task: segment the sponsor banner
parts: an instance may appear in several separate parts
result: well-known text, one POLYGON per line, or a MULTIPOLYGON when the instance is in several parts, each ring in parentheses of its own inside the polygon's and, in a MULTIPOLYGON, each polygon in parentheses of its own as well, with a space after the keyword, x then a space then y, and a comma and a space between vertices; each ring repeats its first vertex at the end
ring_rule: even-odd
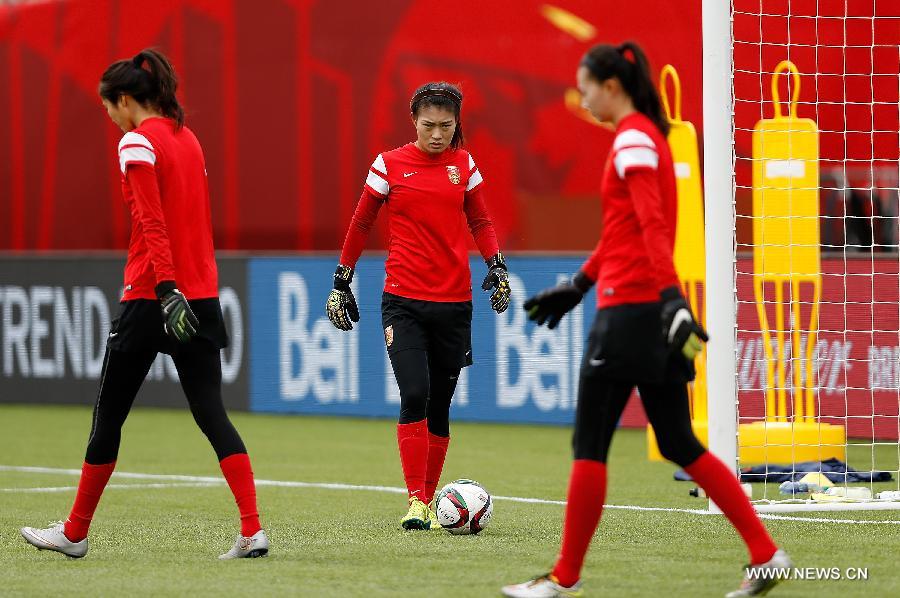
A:
MULTIPOLYGON (((4 257, 0 259, 0 402, 91 404, 95 401, 111 319, 116 316, 122 285, 124 259, 62 257, 58 258, 4 257)), ((226 406, 233 409, 246 409, 248 392, 246 374, 248 356, 244 346, 246 277, 244 259, 219 259, 220 297, 227 328, 231 337, 231 346, 222 351, 223 393, 226 406)), ((155 406, 186 406, 186 400, 178 383, 177 373, 170 357, 160 354, 154 363, 136 399, 136 404, 155 406)))
MULTIPOLYGON (((350 334, 335 329, 325 317, 324 304, 331 287, 334 258, 278 258, 220 259, 220 297, 233 344, 223 351, 223 390, 227 407, 260 411, 396 417, 400 399, 385 349, 380 310, 383 281, 383 258, 361 259, 353 285, 363 318, 350 334)), ((95 399, 110 320, 115 316, 121 288, 122 259, 109 258, 44 257, 0 257, 0 402, 69 403, 91 404, 95 399)), ((846 424, 851 438, 897 439, 900 426, 900 303, 897 259, 841 260, 824 258, 818 331, 810 353, 792 350, 790 333, 782 346, 784 373, 773 367, 776 388, 784 381, 788 417, 792 414, 795 368, 802 382, 811 366, 816 413, 828 422, 846 424)), ((527 321, 521 305, 526 297, 571 275, 583 262, 577 257, 510 258, 513 299, 508 311, 499 316, 489 309, 488 295, 479 289, 485 268, 480 259, 472 259, 474 295, 473 338, 474 366, 463 370, 452 406, 455 419, 566 424, 572 421, 580 360, 594 312, 593 293, 552 332, 527 321)), ((738 261, 738 319, 736 369, 742 422, 765 417, 768 365, 750 273, 752 262, 743 258, 738 261)), ((138 396, 138 405, 183 406, 185 402, 171 358, 159 356, 138 396)), ((799 344, 805 348, 813 291, 801 284, 799 317, 783 307, 784 328, 799 320, 799 344)), ((764 284, 774 355, 779 353, 773 286, 764 284)), ((636 427, 647 423, 638 400, 631 400, 619 424, 636 427)))
MULTIPOLYGON (((353 283, 362 318, 351 333, 340 332, 328 322, 324 310, 335 264, 334 258, 252 259, 249 266, 253 360, 251 366, 251 409, 259 411, 338 414, 395 417, 399 410, 399 397, 384 346, 386 334, 381 328, 380 306, 383 283, 383 259, 366 257, 360 263, 353 283)), ((594 293, 553 331, 528 323, 521 305, 526 297, 569 276, 583 263, 580 258, 511 258, 510 263, 513 298, 509 311, 497 317, 489 308, 486 294, 479 289, 484 266, 479 259, 472 259, 474 295, 473 340, 474 366, 463 370, 452 408, 455 419, 521 422, 568 423, 572 420, 580 359, 593 316, 594 293)), ((898 325, 898 277, 896 260, 859 261, 823 259, 822 293, 820 300, 819 331, 812 348, 813 385, 817 412, 825 421, 845 424, 853 438, 897 439, 900 386, 900 329, 898 325)), ((742 422, 764 417, 767 365, 750 272, 753 262, 742 258, 738 263, 738 325, 736 367, 742 422)), ((806 354, 791 350, 789 333, 783 346, 787 402, 790 410, 794 366, 805 379, 806 354)), ((626 427, 646 425, 646 418, 635 396, 619 422, 626 427)), ((812 294, 801 284, 800 330, 809 317, 812 294)), ((777 324, 772 298, 766 295, 770 322, 777 324)), ((804 347, 809 332, 800 331, 799 340, 804 347)), ((777 340, 773 334, 773 356, 778 354, 777 340)), ((785 306, 784 323, 793 319, 785 306)))
MULTIPOLYGON (((249 264, 251 343, 251 409, 255 411, 313 413, 397 417, 400 399, 385 347, 386 332, 382 329, 380 308, 384 281, 383 258, 364 258, 359 262, 352 286, 360 308, 361 320, 350 333, 335 329, 325 316, 325 303, 332 286, 335 261, 332 257, 300 259, 252 259, 249 264)), ((571 276, 584 261, 577 258, 513 258, 509 260, 512 301, 506 313, 497 316, 489 307, 488 294, 479 288, 486 269, 481 259, 471 259, 474 286, 473 345, 474 366, 463 369, 453 402, 452 415, 455 419, 569 424, 573 418, 579 366, 595 304, 594 292, 552 331, 527 321, 522 305, 526 297, 571 276)))
POLYGON ((766 411, 766 387, 785 388, 787 415, 793 415, 793 391, 796 373, 800 381, 806 380, 807 367, 812 367, 815 411, 823 422, 846 425, 849 437, 897 441, 900 430, 900 317, 898 258, 894 255, 878 259, 823 259, 817 333, 812 345, 811 360, 807 350, 813 300, 813 283, 803 282, 794 291, 785 283, 780 303, 772 282, 764 281, 763 288, 773 356, 779 355, 777 305, 781 306, 782 326, 785 331, 781 359, 774 361, 774 381, 768 385, 768 365, 757 303, 754 296, 752 259, 739 259, 737 264, 738 324, 736 373, 740 400, 740 416, 743 422, 762 418, 766 411), (799 302, 799 311, 792 314, 788 302, 793 295, 799 302), (800 350, 792 349, 792 331, 797 331, 796 345, 800 350), (779 373, 777 363, 784 364, 783 378, 779 373))

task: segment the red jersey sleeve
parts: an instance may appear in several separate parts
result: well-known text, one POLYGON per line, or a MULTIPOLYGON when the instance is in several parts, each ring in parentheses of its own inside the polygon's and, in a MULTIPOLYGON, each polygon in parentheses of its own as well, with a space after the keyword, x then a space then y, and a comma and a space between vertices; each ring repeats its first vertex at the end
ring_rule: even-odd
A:
POLYGON ((468 159, 468 165, 469 173, 463 207, 470 231, 482 256, 486 261, 499 252, 499 246, 494 228, 485 203, 482 190, 483 179, 470 153, 468 159))
POLYGON ((132 217, 140 223, 157 284, 162 281, 175 281, 176 279, 167 227, 162 209, 159 188, 154 167, 147 162, 134 160, 125 165, 125 176, 134 198, 132 205, 132 217))
POLYGON ((388 181, 387 168, 383 157, 380 153, 371 165, 359 200, 345 238, 339 264, 354 268, 364 248, 365 243, 377 217, 379 210, 390 190, 388 181))
POLYGON ((598 280, 601 262, 602 225, 603 221, 603 204, 601 200, 600 205, 600 211, 601 233, 593 251, 586 261, 585 261, 580 270, 594 283, 598 280))
POLYGON ((627 185, 641 229, 641 235, 651 264, 653 276, 659 290, 680 284, 674 266, 672 245, 674 230, 667 223, 664 216, 658 178, 659 157, 655 143, 645 132, 635 129, 626 129, 617 135, 613 145, 613 163, 617 174, 627 185))
POLYGON ((474 190, 466 192, 464 200, 464 210, 469 228, 481 255, 486 261, 499 252, 499 246, 494 227, 487 210, 483 196, 482 189, 479 185, 474 190))
POLYGON ((340 259, 340 264, 354 268, 363 250, 366 241, 383 203, 383 198, 377 196, 370 190, 368 182, 364 188, 353 216, 345 238, 340 259))
POLYGON ((680 284, 674 265, 672 246, 671 231, 664 218, 656 171, 645 169, 630 169, 625 177, 641 227, 641 234, 652 266, 654 278, 659 290, 680 284))
POLYGON ((594 282, 596 282, 599 276, 600 264, 601 261, 600 256, 600 251, 601 241, 598 241, 593 252, 584 263, 581 268, 581 271, 594 282))

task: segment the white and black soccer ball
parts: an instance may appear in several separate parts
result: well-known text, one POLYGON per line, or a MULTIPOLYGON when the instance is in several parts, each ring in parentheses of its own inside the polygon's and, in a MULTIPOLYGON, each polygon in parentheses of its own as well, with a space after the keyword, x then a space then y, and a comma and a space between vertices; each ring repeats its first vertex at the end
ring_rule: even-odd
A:
POLYGON ((435 509, 438 521, 441 526, 452 534, 457 535, 477 534, 487 526, 491 520, 493 509, 492 499, 487 490, 475 481, 466 479, 459 479, 444 486, 439 493, 435 501, 435 509))

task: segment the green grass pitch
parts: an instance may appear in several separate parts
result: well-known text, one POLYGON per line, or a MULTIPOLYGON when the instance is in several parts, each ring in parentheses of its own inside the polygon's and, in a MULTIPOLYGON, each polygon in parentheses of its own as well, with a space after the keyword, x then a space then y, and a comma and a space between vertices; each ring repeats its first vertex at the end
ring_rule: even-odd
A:
MULTIPOLYGON (((190 487, 163 480, 158 488, 109 488, 102 499, 91 532, 88 557, 77 561, 27 546, 17 531, 22 525, 43 525, 66 516, 75 491, 36 492, 28 488, 75 486, 76 476, 57 473, 29 473, 0 469, 0 595, 102 595, 497 596, 499 587, 547 571, 559 547, 563 506, 496 500, 492 524, 478 537, 455 537, 443 532, 403 532, 398 523, 405 510, 404 495, 382 491, 262 486, 258 490, 260 510, 273 547, 265 559, 219 562, 214 557, 229 548, 237 531, 237 512, 226 485, 190 487)), ((586 562, 584 579, 587 596, 721 596, 737 586, 746 556, 742 543, 723 517, 688 513, 607 508, 586 562)), ((247 443, 257 479, 401 487, 402 483, 392 421, 234 414, 233 421, 247 443)), ((899 596, 900 514, 889 512, 806 513, 798 516, 869 521, 862 524, 767 520, 770 531, 800 567, 867 567, 868 581, 791 581, 773 590, 772 596, 899 596)), ((570 430, 554 427, 456 423, 442 483, 460 477, 474 477, 496 495, 564 500, 570 463, 570 430)), ((186 410, 137 409, 126 424, 117 469, 122 472, 220 476, 215 456, 186 410)), ((0 413, 5 439, 0 465, 79 469, 92 415, 85 407, 1 406, 0 413)), ((673 465, 646 461, 643 431, 620 430, 613 443, 607 504, 684 509, 706 509, 706 501, 687 496, 691 485, 672 481, 673 465)), ((896 470, 896 446, 877 457, 896 470)), ((150 480, 112 478, 117 485, 148 484, 150 480)))

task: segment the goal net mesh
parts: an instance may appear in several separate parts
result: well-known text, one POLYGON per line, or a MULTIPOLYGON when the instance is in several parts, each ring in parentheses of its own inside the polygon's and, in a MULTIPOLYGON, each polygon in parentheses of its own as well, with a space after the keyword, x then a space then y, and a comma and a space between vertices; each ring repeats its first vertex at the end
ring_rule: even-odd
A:
MULTIPOLYGON (((854 490, 833 490, 876 505, 879 492, 900 490, 900 276, 898 272, 898 174, 900 62, 900 2, 892 0, 732 0, 735 220, 736 365, 739 463, 742 468, 754 466, 754 498, 762 504, 810 504, 810 494, 782 494, 779 487, 782 479, 799 480, 807 470, 831 471, 831 484, 854 490), (843 463, 859 473, 840 473, 843 463)), ((848 503, 847 498, 817 496, 817 501, 848 503)))

